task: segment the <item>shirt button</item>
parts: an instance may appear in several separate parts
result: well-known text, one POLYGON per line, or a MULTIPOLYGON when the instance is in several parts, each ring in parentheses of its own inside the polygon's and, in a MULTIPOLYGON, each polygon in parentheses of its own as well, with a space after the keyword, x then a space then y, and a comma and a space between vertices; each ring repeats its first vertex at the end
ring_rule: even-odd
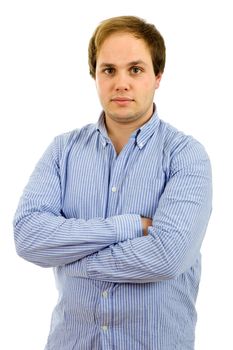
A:
POLYGON ((106 298, 108 297, 108 292, 106 291, 105 290, 102 294, 103 297, 106 298))
POLYGON ((117 190, 117 189, 114 185, 112 188, 112 192, 116 192, 117 190))
POLYGON ((103 331, 107 331, 108 330, 108 326, 104 325, 103 327, 102 325, 102 329, 103 331))
POLYGON ((144 144, 141 142, 139 145, 140 148, 142 148, 144 144))

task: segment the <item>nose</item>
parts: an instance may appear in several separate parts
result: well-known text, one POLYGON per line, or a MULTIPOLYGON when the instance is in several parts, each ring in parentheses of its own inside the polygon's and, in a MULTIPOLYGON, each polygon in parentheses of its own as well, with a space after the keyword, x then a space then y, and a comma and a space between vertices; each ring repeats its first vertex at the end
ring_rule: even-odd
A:
POLYGON ((119 71, 115 78, 115 90, 119 92, 122 91, 128 91, 130 86, 129 83, 129 75, 128 77, 126 73, 120 72, 119 71))

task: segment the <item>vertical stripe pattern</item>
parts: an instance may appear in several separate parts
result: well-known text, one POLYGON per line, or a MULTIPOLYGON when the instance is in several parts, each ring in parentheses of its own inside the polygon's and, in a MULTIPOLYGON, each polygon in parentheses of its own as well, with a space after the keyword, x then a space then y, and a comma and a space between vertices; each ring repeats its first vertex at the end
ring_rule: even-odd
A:
POLYGON ((204 147, 192 137, 184 134, 160 119, 155 111, 151 119, 133 134, 118 156, 105 129, 103 114, 98 122, 56 137, 40 159, 21 197, 14 219, 14 230, 16 249, 21 257, 43 267, 53 267, 59 295, 59 300, 53 312, 46 350, 194 350, 196 315, 195 304, 198 292, 201 265, 200 250, 211 212, 212 191, 210 162, 204 147), (149 227, 147 237, 142 234, 141 217, 153 218, 153 225, 149 227))

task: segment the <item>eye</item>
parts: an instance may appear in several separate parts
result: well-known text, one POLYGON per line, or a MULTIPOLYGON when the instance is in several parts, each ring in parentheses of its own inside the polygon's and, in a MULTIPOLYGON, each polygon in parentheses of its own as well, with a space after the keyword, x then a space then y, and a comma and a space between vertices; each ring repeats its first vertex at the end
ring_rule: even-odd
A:
POLYGON ((104 68, 103 71, 106 75, 113 75, 115 71, 116 70, 112 67, 107 67, 109 68, 104 68))
POLYGON ((136 75, 141 73, 142 72, 142 68, 141 68, 137 66, 133 66, 135 67, 131 67, 130 72, 131 70, 131 73, 135 75, 136 73, 136 75))

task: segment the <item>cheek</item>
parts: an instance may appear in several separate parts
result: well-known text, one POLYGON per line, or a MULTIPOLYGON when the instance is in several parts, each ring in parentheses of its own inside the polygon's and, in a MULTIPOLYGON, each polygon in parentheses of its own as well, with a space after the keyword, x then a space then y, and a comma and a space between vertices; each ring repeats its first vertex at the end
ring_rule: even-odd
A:
POLYGON ((96 79, 96 88, 99 95, 103 96, 107 90, 108 88, 106 82, 101 79, 96 79))
POLYGON ((157 86, 156 80, 154 75, 149 75, 143 79, 141 79, 138 83, 138 89, 142 91, 142 88, 145 93, 146 94, 152 92, 156 89, 156 84, 157 86))
POLYGON ((155 91, 158 87, 157 81, 153 75, 153 78, 151 78, 150 83, 150 84, 149 88, 152 94, 154 94, 155 91))
POLYGON ((156 85, 150 81, 146 81, 148 82, 144 82, 146 83, 142 85, 144 86, 141 85, 141 90, 145 91, 143 92, 146 98, 147 96, 148 98, 152 95, 154 94, 156 87, 156 85))
POLYGON ((99 92, 99 88, 100 86, 98 77, 97 79, 96 77, 95 82, 97 92, 99 92))

